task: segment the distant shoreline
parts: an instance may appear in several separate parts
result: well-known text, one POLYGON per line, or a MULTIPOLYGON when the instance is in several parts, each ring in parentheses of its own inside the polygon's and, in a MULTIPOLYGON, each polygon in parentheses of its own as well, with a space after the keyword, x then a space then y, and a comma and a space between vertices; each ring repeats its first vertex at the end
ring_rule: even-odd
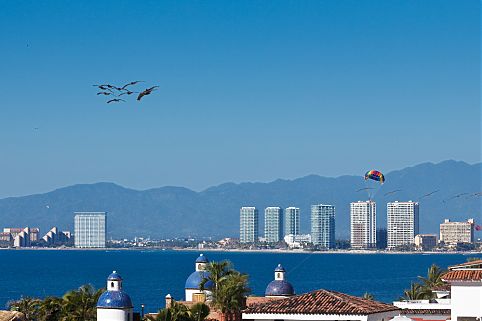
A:
POLYGON ((0 250, 21 251, 103 251, 161 251, 196 252, 219 252, 242 253, 262 253, 297 254, 354 254, 352 255, 369 254, 375 255, 380 254, 394 254, 417 255, 458 254, 465 255, 482 255, 482 252, 474 252, 452 251, 443 252, 427 251, 408 251, 410 252, 402 251, 380 251, 358 250, 339 250, 317 251, 306 251, 299 249, 290 250, 270 249, 257 249, 253 250, 245 249, 214 249, 206 248, 202 249, 186 248, 176 248, 168 249, 144 247, 118 248, 75 248, 73 247, 55 248, 29 247, 31 248, 0 248, 0 250))

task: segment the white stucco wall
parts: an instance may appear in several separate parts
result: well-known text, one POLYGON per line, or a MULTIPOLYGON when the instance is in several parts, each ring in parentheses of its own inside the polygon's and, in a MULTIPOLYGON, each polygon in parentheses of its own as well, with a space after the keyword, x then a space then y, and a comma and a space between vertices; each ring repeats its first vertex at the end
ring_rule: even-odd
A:
POLYGON ((131 309, 113 309, 101 308, 97 308, 97 321, 133 321, 133 310, 131 309))
POLYGON ((206 290, 202 292, 198 289, 185 289, 185 297, 187 302, 192 302, 193 300, 193 294, 199 293, 203 293, 204 292, 206 294, 206 298, 209 299, 211 297, 212 293, 213 292, 209 291, 206 290))
POLYGON ((451 313, 451 321, 459 321, 459 317, 474 317, 478 318, 482 317, 482 282, 465 282, 463 283, 451 283, 451 304, 452 308, 451 313))
POLYGON ((393 312, 388 312, 373 314, 368 316, 364 315, 321 315, 299 314, 252 314, 242 313, 242 320, 268 321, 280 320, 301 321, 318 321, 316 320, 326 321, 388 321, 400 313, 397 311, 393 312))

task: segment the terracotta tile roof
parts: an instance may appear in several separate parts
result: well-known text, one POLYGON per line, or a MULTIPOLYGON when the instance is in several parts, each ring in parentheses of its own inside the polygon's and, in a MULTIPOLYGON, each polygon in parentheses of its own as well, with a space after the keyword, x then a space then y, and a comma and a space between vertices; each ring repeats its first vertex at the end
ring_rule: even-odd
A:
POLYGON ((451 315, 451 310, 449 309, 402 309, 400 313, 400 314, 405 315, 451 315))
POLYGON ((478 270, 460 269, 462 270, 453 270, 448 272, 442 276, 443 281, 449 282, 452 281, 482 281, 482 269, 478 270))
POLYGON ((452 270, 461 268, 478 267, 482 266, 482 260, 476 260, 474 261, 462 263, 457 265, 449 266, 449 270, 452 270))
POLYGON ((267 303, 256 304, 243 311, 243 313, 252 314, 333 314, 356 315, 365 315, 382 312, 395 311, 401 310, 395 306, 375 301, 352 296, 334 291, 322 290, 318 290, 312 292, 291 297, 272 301, 267 303))

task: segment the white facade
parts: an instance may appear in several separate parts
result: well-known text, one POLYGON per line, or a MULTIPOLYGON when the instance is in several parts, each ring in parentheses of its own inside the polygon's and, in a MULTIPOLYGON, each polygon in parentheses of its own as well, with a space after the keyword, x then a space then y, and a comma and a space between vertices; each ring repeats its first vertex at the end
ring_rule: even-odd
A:
POLYGON ((387 312, 378 313, 367 315, 350 315, 328 314, 260 314, 254 314, 242 313, 242 320, 265 321, 285 320, 296 321, 341 321, 339 320, 348 321, 389 321, 399 313, 391 311, 387 312))
POLYGON ((290 248, 299 248, 304 243, 310 243, 312 242, 310 234, 303 234, 299 235, 289 234, 284 237, 284 240, 290 248))
POLYGON ((419 234, 419 206, 418 202, 400 202, 396 201, 394 202, 387 203, 387 240, 388 249, 393 249, 401 245, 406 245, 413 244, 415 235, 419 234))
POLYGON ((334 248, 335 244, 335 206, 331 205, 320 204, 316 205, 311 205, 311 233, 312 243, 327 249, 334 248))
POLYGON ((445 219, 444 223, 440 224, 440 241, 447 244, 468 243, 474 243, 474 220, 472 219, 467 220, 467 222, 452 222, 448 219, 445 219))
POLYGON ((75 229, 75 234, 74 238, 75 242, 75 247, 80 248, 104 248, 106 245, 106 212, 76 212, 74 221, 75 229))
POLYGON ((284 234, 285 236, 290 235, 299 235, 300 233, 300 209, 296 207, 289 207, 285 209, 285 214, 284 227, 285 225, 284 234))
POLYGON ((455 282, 451 284, 451 303, 452 307, 451 312, 451 320, 456 321, 480 321, 482 316, 482 284, 480 280, 477 282, 455 282))
POLYGON ((100 321, 133 321, 133 313, 132 308, 115 308, 117 309, 109 308, 97 308, 97 320, 100 321))
POLYGON ((351 247, 354 249, 367 249, 376 247, 376 202, 368 200, 370 201, 359 201, 350 203, 351 233, 351 247))
POLYGON ((258 241, 259 234, 259 217, 258 210, 254 207, 242 207, 240 210, 240 243, 254 243, 258 241))
POLYGON ((279 207, 265 207, 264 235, 266 242, 271 243, 276 243, 282 240, 283 228, 283 210, 279 207))

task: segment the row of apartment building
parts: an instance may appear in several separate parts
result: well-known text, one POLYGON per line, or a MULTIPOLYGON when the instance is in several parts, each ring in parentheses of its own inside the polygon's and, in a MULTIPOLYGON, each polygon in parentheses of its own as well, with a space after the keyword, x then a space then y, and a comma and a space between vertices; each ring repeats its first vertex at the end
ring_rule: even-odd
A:
MULTIPOLYGON (((386 248, 391 249, 406 245, 417 243, 415 236, 419 236, 418 241, 425 239, 425 244, 430 241, 423 234, 419 234, 419 203, 410 201, 406 202, 395 201, 387 203, 387 219, 386 240, 386 248)), ((385 243, 385 240, 377 240, 376 203, 372 201, 359 201, 350 203, 350 241, 352 249, 371 249, 385 243)), ((293 236, 300 235, 300 209, 295 207, 289 207, 284 210, 279 207, 266 207, 264 221, 264 242, 275 243, 281 241, 284 233, 285 239, 289 238, 294 240, 293 236)), ((331 205, 319 204, 311 206, 311 233, 310 242, 314 245, 326 248, 333 248, 335 244, 335 207, 331 205)), ((474 243, 474 221, 462 222, 451 222, 447 219, 440 227, 440 241, 446 244, 461 243, 474 243)), ((259 240, 259 213, 256 207, 242 207, 240 211, 240 243, 253 243, 259 240)))

